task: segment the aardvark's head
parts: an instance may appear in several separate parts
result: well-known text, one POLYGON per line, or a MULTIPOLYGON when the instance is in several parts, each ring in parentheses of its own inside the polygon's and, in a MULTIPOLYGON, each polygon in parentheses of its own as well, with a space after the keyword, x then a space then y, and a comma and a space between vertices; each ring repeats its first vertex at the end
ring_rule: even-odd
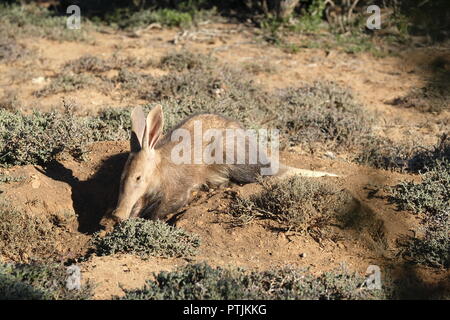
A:
POLYGON ((143 202, 145 197, 158 189, 161 182, 161 178, 159 174, 158 167, 161 161, 159 153, 155 148, 155 146, 162 135, 163 125, 163 114, 161 106, 157 106, 150 111, 146 119, 141 107, 134 108, 131 114, 132 126, 130 145, 130 153, 127 161, 124 167, 121 178, 118 202, 116 208, 112 214, 113 219, 117 221, 122 221, 127 219, 132 216, 137 216, 143 208, 143 202))

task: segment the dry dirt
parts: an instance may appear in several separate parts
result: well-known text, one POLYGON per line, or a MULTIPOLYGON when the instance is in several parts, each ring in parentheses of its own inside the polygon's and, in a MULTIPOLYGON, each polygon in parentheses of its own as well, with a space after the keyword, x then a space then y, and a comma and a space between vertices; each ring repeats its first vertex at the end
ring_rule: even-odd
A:
MULTIPOLYGON (((418 113, 410 109, 398 109, 385 102, 407 93, 410 89, 423 85, 432 74, 427 68, 425 56, 431 54, 422 49, 401 53, 397 57, 376 58, 368 54, 353 55, 340 52, 306 48, 295 54, 284 53, 280 48, 257 42, 251 31, 239 25, 227 24, 208 24, 182 38, 178 30, 150 29, 137 34, 121 33, 92 33, 92 43, 59 42, 41 39, 23 42, 37 50, 39 59, 35 61, 32 71, 21 63, 0 66, 0 91, 16 90, 27 112, 33 107, 45 110, 60 106, 62 97, 73 99, 82 108, 81 113, 94 111, 105 106, 125 106, 142 104, 146 102, 122 96, 114 89, 106 95, 94 89, 85 89, 38 99, 31 93, 46 85, 33 83, 31 79, 39 76, 48 77, 57 74, 64 63, 87 54, 108 58, 114 54, 156 60, 166 53, 182 49, 211 54, 224 63, 240 66, 246 63, 256 63, 271 67, 272 71, 258 73, 253 79, 269 90, 321 80, 331 80, 353 89, 358 99, 367 109, 378 113, 381 119, 377 132, 394 140, 417 139, 423 143, 432 144, 446 128, 434 124, 438 118, 448 123, 449 113, 437 115, 418 113), (33 74, 22 74, 25 80, 13 80, 16 74, 27 71, 33 74)), ((132 288, 141 286, 154 272, 172 269, 192 261, 208 261, 211 265, 236 266, 263 270, 273 267, 287 265, 310 267, 313 273, 332 269, 344 263, 352 270, 363 273, 371 263, 387 267, 396 261, 396 241, 401 235, 410 234, 419 228, 418 218, 406 212, 397 211, 376 190, 414 176, 369 168, 350 163, 340 156, 333 160, 319 154, 311 155, 295 147, 281 156, 284 162, 295 167, 333 172, 339 174, 340 178, 328 178, 344 189, 348 190, 373 223, 360 230, 347 230, 342 240, 318 242, 308 235, 280 232, 267 221, 254 222, 242 227, 233 227, 229 224, 230 218, 226 213, 229 192, 248 193, 256 189, 254 184, 200 192, 197 198, 182 215, 173 218, 169 222, 198 234, 202 240, 200 252, 193 260, 151 258, 146 261, 132 255, 119 255, 104 257, 93 256, 81 263, 84 279, 97 283, 95 298, 102 299, 123 294, 121 287, 132 288)), ((66 259, 73 259, 85 253, 90 235, 99 229, 99 219, 115 205, 121 168, 126 158, 128 142, 104 142, 91 145, 87 161, 79 162, 63 157, 58 165, 48 168, 33 166, 14 167, 8 170, 9 174, 24 176, 24 180, 3 185, 4 196, 10 198, 16 206, 36 215, 45 215, 51 212, 73 211, 78 217, 67 226, 68 238, 61 243, 61 255, 66 259)), ((424 282, 433 282, 445 277, 446 273, 418 267, 424 282)), ((153 67, 140 71, 159 76, 165 72, 153 67)), ((450 57, 448 51, 433 50, 433 54, 450 57)))

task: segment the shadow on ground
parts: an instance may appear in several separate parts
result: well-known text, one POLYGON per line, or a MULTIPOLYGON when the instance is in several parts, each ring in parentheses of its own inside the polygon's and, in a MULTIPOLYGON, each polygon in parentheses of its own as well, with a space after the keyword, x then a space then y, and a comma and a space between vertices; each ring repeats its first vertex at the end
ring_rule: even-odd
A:
POLYGON ((78 231, 87 234, 91 234, 101 229, 99 222, 103 216, 114 208, 117 202, 120 179, 120 174, 128 157, 128 153, 122 153, 112 156, 104 160, 94 175, 87 180, 81 181, 73 175, 72 170, 67 168, 59 162, 53 162, 46 167, 43 173, 52 179, 64 182, 70 185, 71 189, 73 208, 78 218, 78 231))
POLYGON ((450 275, 446 272, 442 273, 437 270, 436 271, 440 274, 435 281, 429 281, 429 276, 422 274, 417 266, 407 262, 403 262, 399 267, 394 267, 391 275, 394 280, 390 279, 387 284, 390 285, 394 293, 394 298, 402 300, 408 300, 413 299, 418 300, 441 299, 450 299, 450 275))

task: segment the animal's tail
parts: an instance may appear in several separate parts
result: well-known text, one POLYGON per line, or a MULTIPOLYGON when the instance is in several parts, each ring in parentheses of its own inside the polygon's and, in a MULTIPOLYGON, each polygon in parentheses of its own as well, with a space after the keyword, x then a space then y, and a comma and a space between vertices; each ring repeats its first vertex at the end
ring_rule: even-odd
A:
POLYGON ((276 176, 282 177, 286 177, 294 175, 298 175, 304 177, 320 177, 327 176, 334 177, 338 177, 340 176, 332 173, 331 173, 320 171, 315 171, 297 168, 292 167, 284 165, 280 165, 280 167, 279 174, 276 176))

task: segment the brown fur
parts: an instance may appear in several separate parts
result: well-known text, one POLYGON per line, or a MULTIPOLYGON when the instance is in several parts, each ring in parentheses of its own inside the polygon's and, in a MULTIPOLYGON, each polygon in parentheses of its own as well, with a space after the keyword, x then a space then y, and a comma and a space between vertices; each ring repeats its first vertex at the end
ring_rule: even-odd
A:
MULTIPOLYGON (((147 217, 154 219, 163 217, 169 213, 177 210, 189 202, 191 193, 203 185, 214 186, 220 185, 227 182, 231 179, 237 182, 248 182, 256 180, 258 170, 249 165, 206 164, 178 165, 172 163, 170 157, 172 148, 178 143, 170 141, 171 133, 176 129, 182 128, 187 130, 192 133, 194 129, 194 121, 201 120, 203 125, 202 129, 205 131, 209 129, 237 129, 243 127, 237 122, 216 114, 198 114, 188 118, 171 130, 161 139, 156 148, 159 152, 161 156, 161 160, 160 164, 157 168, 159 177, 164 177, 161 181, 161 186, 159 192, 164 195, 160 205, 147 217)), ((203 148, 209 143, 204 141, 203 148)))
MULTIPOLYGON (((209 164, 205 163, 194 164, 193 151, 190 164, 177 164, 172 162, 171 157, 172 150, 180 141, 171 141, 172 132, 177 129, 185 129, 190 133, 192 142, 194 138, 194 121, 201 121, 202 127, 202 133, 209 129, 243 129, 240 123, 222 116, 214 114, 197 114, 186 119, 162 137, 163 117, 162 109, 158 106, 149 113, 146 119, 141 108, 135 108, 132 113, 132 126, 131 151, 122 175, 119 198, 117 207, 112 214, 112 218, 117 222, 131 217, 143 217, 151 219, 163 219, 167 214, 175 212, 188 203, 192 192, 205 185, 214 186, 226 183, 230 180, 243 183, 255 182, 259 174, 263 164, 209 164)), ((280 165, 280 169, 277 175, 283 175, 290 171, 305 175, 315 176, 328 175, 325 173, 318 173, 306 170, 290 168, 280 165)), ((222 138, 214 143, 222 143, 224 152, 223 157, 228 153, 222 138)), ((250 142, 246 139, 244 149, 248 155, 250 142)), ((202 140, 202 151, 211 142, 202 140)), ((237 142, 236 139, 233 153, 236 160, 237 150, 237 142)), ((271 165, 265 163, 265 168, 271 165)))

